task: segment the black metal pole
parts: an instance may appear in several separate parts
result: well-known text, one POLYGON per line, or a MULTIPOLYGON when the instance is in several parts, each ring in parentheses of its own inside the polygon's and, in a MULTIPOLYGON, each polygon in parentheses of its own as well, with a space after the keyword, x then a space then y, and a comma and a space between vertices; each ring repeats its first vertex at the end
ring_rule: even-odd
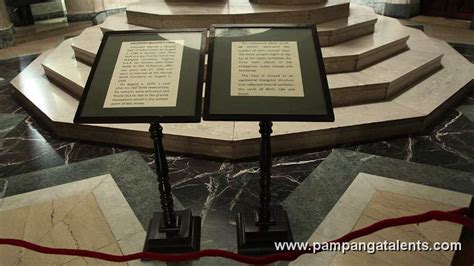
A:
POLYGON ((166 228, 177 228, 176 217, 173 204, 173 200, 171 192, 171 187, 168 175, 169 171, 165 151, 162 142, 163 134, 163 130, 162 126, 158 123, 151 123, 149 131, 154 143, 155 158, 155 162, 156 170, 158 178, 161 203, 161 207, 163 211, 163 226, 166 228))
POLYGON ((270 254, 280 251, 275 248, 275 242, 293 242, 293 238, 287 212, 283 208, 280 204, 271 205, 271 178, 272 156, 271 146, 272 122, 268 121, 262 121, 259 123, 261 136, 260 143, 260 155, 259 159, 260 169, 260 207, 252 213, 250 212, 238 213, 236 221, 237 233, 238 250, 239 254, 254 255, 270 254))
POLYGON ((272 132, 272 122, 268 121, 262 121, 259 123, 260 129, 261 138, 260 145, 260 156, 259 160, 260 166, 260 200, 259 219, 257 223, 263 225, 268 224, 272 222, 272 214, 270 205, 271 201, 271 170, 272 164, 271 141, 270 136, 272 132))

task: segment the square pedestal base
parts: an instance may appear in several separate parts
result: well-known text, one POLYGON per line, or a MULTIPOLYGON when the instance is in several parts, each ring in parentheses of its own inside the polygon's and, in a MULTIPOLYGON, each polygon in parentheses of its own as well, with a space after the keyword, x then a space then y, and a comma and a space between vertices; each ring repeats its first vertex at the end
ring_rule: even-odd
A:
POLYGON ((178 230, 162 230, 163 223, 162 222, 162 212, 155 212, 150 222, 145 241, 144 251, 148 252, 167 253, 181 253, 201 250, 200 249, 201 219, 199 216, 192 216, 191 210, 186 210, 182 211, 176 211, 176 213, 178 224, 178 230))
POLYGON ((238 249, 239 254, 250 255, 260 255, 271 254, 277 252, 275 248, 275 242, 293 242, 293 237, 290 226, 287 213, 280 204, 272 207, 272 216, 273 224, 265 226, 256 225, 258 217, 257 212, 245 213, 237 213, 237 227, 238 249))

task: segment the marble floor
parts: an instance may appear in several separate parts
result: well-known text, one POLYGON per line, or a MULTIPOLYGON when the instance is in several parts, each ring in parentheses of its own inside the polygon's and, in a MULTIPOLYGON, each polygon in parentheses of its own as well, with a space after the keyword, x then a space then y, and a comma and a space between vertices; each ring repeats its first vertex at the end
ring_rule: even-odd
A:
MULTIPOLYGON (((437 210, 447 211, 469 205, 472 197, 471 195, 373 175, 363 173, 359 173, 325 218, 309 238, 308 242, 324 242, 344 234, 370 225, 383 219, 417 214, 436 209, 437 210)), ((377 252, 373 254, 352 251, 345 253, 327 252, 316 256, 304 255, 291 264, 298 265, 346 265, 380 265, 385 264, 406 265, 414 263, 421 265, 449 265, 455 252, 377 252)), ((412 242, 423 241, 431 243, 445 241, 454 242, 458 240, 461 232, 462 226, 445 222, 435 222, 431 221, 420 225, 409 225, 385 229, 368 236, 360 238, 356 241, 369 242, 375 242, 383 240, 412 242)))
MULTIPOLYGON (((39 238, 40 243, 73 247, 78 244, 67 239, 60 240, 64 230, 64 221, 73 223, 76 211, 86 211, 94 222, 90 227, 102 228, 100 242, 87 248, 118 254, 140 249, 143 241, 143 233, 153 212, 157 210, 159 202, 154 171, 153 153, 142 150, 132 151, 125 147, 70 141, 56 138, 42 128, 15 99, 8 82, 3 82, 0 91, 0 131, 2 138, 0 145, 0 195, 3 199, 0 214, 19 218, 19 223, 13 223, 15 230, 10 230, 9 219, 0 219, 0 223, 8 222, 3 228, 7 228, 8 236, 28 237, 26 232, 31 210, 67 205, 70 209, 59 211, 53 221, 43 214, 35 220, 48 222, 48 227, 30 233, 39 238), (107 221, 107 211, 103 209, 95 191, 83 192, 78 191, 78 183, 101 178, 115 184, 118 197, 126 200, 112 202, 128 206, 130 219, 136 221, 133 231, 141 232, 128 249, 120 245, 120 239, 114 234, 113 223, 107 221), (31 193, 46 194, 54 197, 33 202, 19 199, 31 199, 31 193), (65 192, 57 200, 47 189, 65 192), (83 207, 69 205, 70 201, 83 203, 83 207), (26 225, 17 227, 21 222, 26 225)), ((463 195, 461 200, 448 203, 440 199, 422 200, 405 192, 386 190, 375 194, 364 204, 366 212, 386 208, 379 218, 419 212, 430 208, 448 209, 467 205, 474 192, 474 126, 473 121, 474 95, 470 95, 425 134, 376 142, 342 146, 336 149, 318 150, 305 153, 280 156, 274 158, 272 195, 274 203, 282 203, 288 211, 296 240, 307 241, 336 208, 338 202, 347 195, 349 186, 362 175, 371 175, 423 185, 434 191, 433 196, 440 189, 463 195), (395 206, 384 206, 385 202, 379 201, 391 197, 414 208, 406 211, 395 206)), ((237 212, 250 209, 258 203, 258 162, 215 160, 207 158, 181 156, 171 154, 168 158, 170 166, 170 175, 177 208, 189 208, 203 219, 202 248, 222 248, 235 251, 235 216, 237 212)), ((19 261, 26 265, 31 265, 32 256, 58 264, 62 263, 83 264, 87 262, 94 263, 82 258, 52 258, 45 256, 34 255, 24 250, 13 250, 0 248, 9 257, 12 265, 19 261)), ((1 61, 5 80, 10 79, 36 57, 28 56, 1 61)), ((362 265, 374 262, 361 254, 350 254, 346 256, 336 256, 326 263, 346 265, 348 261, 358 260, 362 265)), ((232 263, 221 259, 199 261, 192 264, 212 264, 228 265, 232 263)), ((374 221, 360 218, 346 232, 374 221)), ((453 226, 454 233, 449 239, 459 238, 460 228, 453 226)), ((74 234, 86 234, 73 228, 68 228, 74 234)), ((437 225, 427 230, 431 232, 442 229, 437 225)), ((443 264, 449 264, 450 258, 443 255, 443 264)), ((392 260, 381 253, 380 261, 392 260)), ((82 240, 88 242, 87 233, 82 240)), ((382 236, 387 239, 392 233, 382 236)))
MULTIPOLYGON (((116 254, 128 254, 141 250, 144 233, 153 212, 158 210, 159 200, 152 152, 147 150, 132 150, 125 147, 59 139, 43 128, 16 99, 9 81, 36 58, 36 53, 52 48, 61 41, 50 38, 28 43, 16 50, 0 50, 0 237, 16 237, 46 245, 85 248, 116 254)), ((314 241, 315 237, 333 238, 381 219, 423 212, 432 209, 448 210, 468 206, 474 192, 474 94, 470 94, 432 127, 423 134, 368 143, 361 143, 302 153, 277 156, 273 159, 272 202, 283 204, 289 214, 296 241, 314 241), (348 213, 347 201, 351 202, 351 219, 341 219, 341 213, 348 213), (345 227, 335 229, 330 227, 344 222, 345 227), (334 234, 317 234, 322 231, 334 234)), ((258 162, 254 160, 233 161, 169 154, 170 176, 177 209, 188 208, 202 217, 202 248, 219 248, 236 251, 235 218, 237 212, 250 209, 258 204, 258 162)), ((409 264, 412 260, 422 265, 450 265, 453 253, 419 254, 378 254, 372 257, 362 253, 335 254, 327 253, 317 257, 305 256, 293 263, 312 266, 316 257, 322 265, 383 264, 409 264)), ((458 241, 462 227, 450 224, 431 222, 420 226, 409 226, 382 231, 373 237, 379 239, 393 239, 400 236, 404 240, 420 239, 458 241)), ((80 265, 105 263, 82 258, 45 256, 21 249, 0 247, 0 265, 76 264, 80 265)), ((207 259, 192 263, 196 265, 231 265, 236 264, 222 259, 207 259)), ((374 241, 369 236, 362 241, 374 241)), ((131 265, 142 263, 134 260, 131 265)))

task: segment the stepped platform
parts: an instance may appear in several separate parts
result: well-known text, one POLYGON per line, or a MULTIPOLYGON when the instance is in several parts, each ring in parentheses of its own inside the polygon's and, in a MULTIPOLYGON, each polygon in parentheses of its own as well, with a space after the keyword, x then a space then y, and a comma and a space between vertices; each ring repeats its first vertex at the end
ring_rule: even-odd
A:
MULTIPOLYGON (((408 35, 404 34, 384 34, 376 27, 377 17, 372 9, 366 7, 356 6, 351 8, 349 17, 323 23, 317 25, 320 42, 323 47, 323 54, 326 64, 326 72, 331 73, 349 71, 354 71, 382 59, 384 55, 388 56, 405 48, 408 35), (342 42, 355 39, 357 39, 344 45, 333 46, 342 42), (378 52, 379 57, 369 57, 371 54, 378 52), (364 64, 356 62, 365 57, 364 64), (365 35, 366 38, 357 38, 365 35)), ((91 65, 99 48, 100 41, 102 37, 97 27, 94 27, 89 30, 87 30, 80 36, 75 38, 72 47, 78 59, 91 65)), ((149 30, 153 28, 132 25, 127 23, 126 17, 122 14, 110 16, 100 27, 102 31, 139 30, 149 30)))
MULTIPOLYGON (((290 152, 355 142, 367 141, 422 132, 439 118, 447 107, 473 88, 474 66, 445 42, 429 38, 421 31, 403 26, 395 19, 375 15, 372 10, 355 5, 350 6, 343 1, 331 1, 314 5, 324 9, 334 5, 348 10, 345 16, 317 23, 320 39, 330 36, 335 37, 322 48, 333 103, 336 121, 331 123, 274 122, 274 135, 272 142, 275 152, 290 152), (347 32, 358 31, 350 27, 359 27, 361 31, 345 39, 337 39, 347 32)), ((47 128, 60 137, 146 148, 153 147, 146 124, 79 125, 72 122, 81 95, 104 31, 113 30, 134 30, 157 25, 141 25, 130 22, 130 14, 140 10, 132 5, 127 12, 127 17, 119 15, 109 17, 104 24, 88 28, 78 37, 66 40, 59 47, 40 56, 11 82, 17 90, 18 95, 33 115, 37 116, 47 128)), ((172 152, 235 159, 250 157, 258 155, 258 122, 214 122, 204 121, 199 124, 164 124, 166 149, 172 152)), ((183 2, 174 2, 172 6, 183 6, 183 2)), ((173 17, 171 13, 162 18, 168 20, 173 17)))
POLYGON ((154 28, 187 28, 185 27, 207 28, 212 24, 258 23, 275 23, 275 19, 278 18, 278 23, 318 23, 348 17, 349 13, 349 0, 330 0, 325 2, 313 4, 256 4, 246 0, 210 1, 195 2, 177 1, 177 2, 162 0, 146 0, 131 4, 127 8, 127 13, 128 23, 130 24, 154 28))

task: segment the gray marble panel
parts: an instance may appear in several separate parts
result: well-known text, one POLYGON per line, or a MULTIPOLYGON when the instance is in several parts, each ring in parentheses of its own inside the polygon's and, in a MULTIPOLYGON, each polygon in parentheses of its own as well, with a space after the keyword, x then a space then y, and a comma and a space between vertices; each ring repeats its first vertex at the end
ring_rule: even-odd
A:
POLYGON ((383 157, 346 150, 334 150, 300 185, 284 200, 283 204, 289 215, 294 235, 296 241, 306 241, 332 208, 352 182, 359 172, 382 176, 425 185, 452 190, 474 195, 474 174, 432 166, 383 157))
POLYGON ((460 106, 456 109, 460 112, 467 118, 472 122, 474 122, 474 105, 462 105, 460 106))
MULTIPOLYGON (((144 228, 147 228, 149 220, 151 219, 153 212, 160 210, 160 203, 157 180, 155 174, 141 157, 138 152, 129 151, 67 165, 51 168, 29 173, 5 178, 8 183, 4 196, 6 197, 49 187, 59 185, 105 174, 111 174, 144 228)), ((174 197, 174 201, 176 209, 183 209, 182 204, 174 197)))
POLYGON ((28 115, 22 114, 0 114, 0 149, 3 145, 3 141, 5 136, 12 130, 22 122, 27 116, 28 115))

